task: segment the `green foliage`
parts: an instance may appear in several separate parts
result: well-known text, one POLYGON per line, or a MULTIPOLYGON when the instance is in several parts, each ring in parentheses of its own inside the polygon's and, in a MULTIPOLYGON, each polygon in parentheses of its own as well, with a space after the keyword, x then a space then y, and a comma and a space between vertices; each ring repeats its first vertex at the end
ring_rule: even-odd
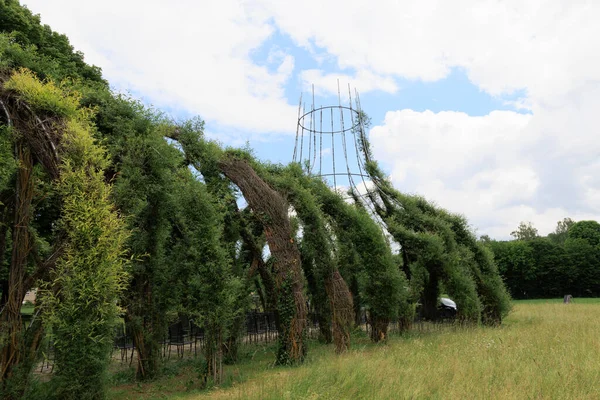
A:
MULTIPOLYGON (((594 221, 583 221, 576 223, 563 225, 571 227, 567 232, 558 229, 547 237, 540 237, 525 241, 520 240, 508 241, 490 241, 484 244, 493 251, 496 262, 512 296, 519 299, 554 297, 571 294, 577 297, 600 295, 600 271, 597 267, 600 255, 598 247, 594 245, 596 241, 598 224, 594 221), (560 235, 568 236, 559 240, 560 235)), ((569 222, 569 218, 560 222, 569 222)))
POLYGON ((568 231, 575 222, 570 218, 565 218, 561 221, 558 221, 555 231, 549 234, 548 238, 554 241, 559 244, 564 244, 568 234, 568 231))
POLYGON ((586 241, 592 246, 596 247, 600 246, 600 223, 593 221, 578 221, 571 226, 568 230, 568 239, 582 239, 586 241))
POLYGON ((534 290, 538 283, 536 279, 537 274, 535 261, 533 258, 533 250, 530 245, 523 241, 491 241, 487 244, 492 251, 495 259, 498 265, 500 273, 504 278, 506 284, 510 291, 512 296, 516 298, 523 298, 530 295, 532 290, 534 290))
POLYGON ((182 237, 173 244, 172 255, 176 273, 182 284, 182 305, 186 313, 193 317, 197 324, 205 328, 206 336, 205 352, 208 365, 206 373, 211 373, 214 367, 209 364, 214 362, 213 357, 217 357, 221 346, 233 323, 246 308, 242 302, 247 299, 242 280, 232 275, 231 262, 221 242, 221 232, 222 216, 216 212, 205 186, 194 178, 188 170, 181 170, 178 175, 178 194, 177 211, 178 218, 176 224, 177 230, 182 237))
POLYGON ((531 240, 539 237, 537 229, 533 226, 531 222, 521 222, 518 227, 515 231, 511 232, 511 236, 512 236, 517 240, 531 240))
POLYGON ((118 100, 111 106, 120 112, 103 117, 118 121, 125 120, 128 112, 132 112, 128 122, 114 127, 117 135, 107 138, 118 173, 115 182, 114 201, 127 218, 128 227, 133 232, 127 245, 136 256, 131 268, 132 290, 127 292, 124 300, 127 310, 127 320, 136 340, 143 362, 138 365, 139 378, 152 378, 158 373, 161 341, 165 336, 168 323, 168 315, 176 312, 181 296, 181 282, 174 272, 175 268, 172 241, 176 233, 175 229, 177 198, 176 172, 182 158, 178 151, 167 144, 154 128, 152 122, 145 119, 143 114, 137 114, 133 105, 129 105, 123 100, 118 100))
POLYGON ((386 225, 388 231, 400 245, 407 266, 414 264, 418 273, 416 287, 420 288, 423 313, 426 318, 435 318, 437 313, 437 305, 441 284, 457 304, 459 318, 466 321, 477 322, 481 319, 484 323, 493 324, 500 323, 510 310, 510 299, 492 257, 482 245, 478 244, 465 219, 434 206, 421 197, 403 194, 395 190, 374 161, 368 161, 366 165, 367 171, 377 185, 379 191, 370 194, 379 215, 386 225))
POLYGON ((53 32, 49 26, 41 25, 39 16, 33 14, 25 7, 20 5, 18 0, 0 0, 0 67, 8 67, 12 68, 25 67, 35 71, 41 79, 50 78, 61 80, 68 78, 79 78, 91 82, 95 82, 107 86, 106 82, 102 79, 100 69, 89 65, 84 62, 82 53, 74 51, 66 36, 53 32))
POLYGON ((89 119, 88 114, 90 111, 79 107, 80 101, 80 97, 79 93, 66 91, 62 88, 55 85, 53 81, 49 81, 45 83, 41 82, 32 72, 26 69, 21 69, 19 73, 14 73, 8 81, 4 85, 5 89, 13 90, 19 93, 20 96, 38 110, 45 111, 57 116, 79 117, 83 120, 89 119))
POLYGON ((178 125, 176 129, 168 128, 165 136, 176 139, 185 153, 186 161, 193 166, 203 179, 219 213, 223 216, 224 220, 222 225, 223 231, 223 239, 231 258, 235 258, 235 246, 240 238, 240 219, 237 204, 239 192, 230 181, 223 176, 218 164, 223 154, 222 150, 218 143, 207 140, 204 136, 204 121, 199 118, 195 118, 178 125))
POLYGON ((314 194, 318 198, 324 213, 330 217, 330 221, 334 228, 337 239, 344 244, 345 249, 354 249, 359 260, 359 264, 365 275, 364 284, 364 303, 368 309, 372 323, 384 324, 397 318, 402 304, 408 301, 407 283, 406 279, 394 263, 391 251, 384 238, 381 230, 372 218, 363 208, 353 206, 345 202, 340 196, 329 189, 324 182, 314 178, 310 183, 310 188, 314 194))
MULTIPOLYGON (((187 141, 185 146, 203 146, 205 142, 201 141, 203 123, 199 119, 187 122, 181 126, 173 125, 159 114, 126 97, 113 97, 106 93, 91 91, 84 96, 84 101, 97 107, 95 122, 112 152, 115 178, 115 201, 127 217, 128 224, 133 233, 129 241, 130 249, 138 256, 132 266, 132 290, 126 296, 128 322, 140 344, 138 349, 144 361, 138 365, 138 377, 148 379, 160 373, 160 344, 165 334, 170 315, 182 314, 192 318, 205 329, 207 337, 207 362, 212 362, 225 336, 231 333, 234 320, 245 310, 246 290, 242 282, 232 275, 233 258, 232 246, 224 245, 236 241, 235 229, 225 222, 230 203, 236 199, 229 191, 230 185, 209 174, 205 185, 185 166, 197 153, 186 153, 187 160, 177 147, 164 139, 177 130, 187 141)), ((211 143, 196 151, 216 164, 216 149, 211 143)))
POLYGON ((477 322, 480 320, 482 308, 483 308, 477 292, 477 287, 473 278, 472 272, 474 261, 471 254, 465 251, 462 258, 453 263, 444 274, 443 285, 445 292, 451 299, 455 301, 458 307, 458 317, 460 321, 477 322))
POLYGON ((461 255, 457 271, 463 265, 468 267, 468 274, 473 277, 475 287, 471 301, 466 302, 471 308, 480 307, 483 322, 487 324, 500 323, 510 310, 510 297, 500 276, 492 254, 483 244, 477 242, 476 237, 469 228, 467 221, 463 216, 449 214, 444 217, 450 224, 456 241, 458 250, 461 255))
POLYGON ((578 297, 600 296, 600 260, 600 252, 597 246, 593 246, 590 241, 582 238, 574 238, 570 237, 565 241, 564 248, 566 262, 569 268, 564 275, 567 281, 571 283, 571 293, 578 297))
MULTIPOLYGON (((63 134, 61 150, 62 158, 61 175, 56 187, 62 201, 61 216, 57 228, 65 234, 67 238, 62 254, 51 276, 51 281, 39 295, 43 304, 45 323, 55 339, 56 370, 52 381, 56 398, 67 399, 95 399, 104 397, 104 380, 112 346, 114 330, 120 310, 116 301, 125 286, 124 257, 124 245, 127 233, 110 200, 110 188, 104 181, 104 170, 108 162, 104 150, 95 144, 88 127, 76 120, 67 120, 63 134)), ((43 85, 27 95, 32 97, 39 93, 43 101, 31 101, 35 105, 60 104, 60 99, 50 100, 56 89, 51 85, 43 85)))

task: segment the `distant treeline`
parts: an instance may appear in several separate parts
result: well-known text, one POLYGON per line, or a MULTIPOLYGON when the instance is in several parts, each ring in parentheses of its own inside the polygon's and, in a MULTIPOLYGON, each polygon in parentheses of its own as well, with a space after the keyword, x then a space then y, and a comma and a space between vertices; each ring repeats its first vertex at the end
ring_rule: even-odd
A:
POLYGON ((600 297, 600 224, 595 221, 583 221, 575 222, 567 217, 558 223, 556 231, 545 237, 538 236, 536 229, 530 224, 521 223, 518 229, 512 233, 516 240, 506 241, 491 240, 486 236, 482 236, 481 240, 486 243, 493 252, 500 272, 513 298, 518 299, 560 297, 566 294, 570 294, 576 297, 600 297))

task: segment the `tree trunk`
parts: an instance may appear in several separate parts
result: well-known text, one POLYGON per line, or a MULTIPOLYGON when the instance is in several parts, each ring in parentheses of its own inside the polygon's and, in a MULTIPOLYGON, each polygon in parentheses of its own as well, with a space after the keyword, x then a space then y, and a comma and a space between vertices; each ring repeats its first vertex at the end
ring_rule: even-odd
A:
POLYGON ((230 327, 229 334, 225 340, 222 345, 222 349, 223 359, 226 364, 231 364, 237 362, 238 358, 238 351, 239 347, 240 337, 245 326, 245 314, 240 314, 242 315, 237 316, 230 327))
POLYGON ((206 373, 204 377, 204 383, 206 384, 209 378, 217 385, 221 384, 223 373, 222 367, 223 361, 223 343, 222 332, 219 327, 209 327, 206 331, 204 352, 206 361, 206 373))
POLYGON ((352 296, 346 283, 340 273, 336 270, 328 278, 325 285, 329 299, 332 316, 332 324, 333 338, 337 353, 341 353, 347 351, 350 347, 350 330, 353 322, 354 310, 352 296))
POLYGON ((355 276, 352 276, 351 281, 351 293, 353 301, 354 319, 354 323, 356 327, 360 327, 362 324, 362 318, 361 301, 360 297, 358 281, 355 276))
POLYGON ((227 177, 239 187, 250 207, 263 225, 266 237, 274 262, 275 282, 278 294, 279 334, 279 345, 277 362, 281 364, 295 363, 303 360, 306 350, 304 343, 307 309, 303 291, 303 280, 300 261, 300 254, 294 239, 288 213, 288 204, 279 193, 274 190, 262 179, 258 175, 247 161, 228 156, 220 162, 220 168, 227 177))
POLYGON ((377 342, 384 341, 387 337, 387 333, 389 322, 388 318, 383 318, 378 316, 371 313, 369 320, 371 328, 370 333, 371 339, 373 342, 377 342))
POLYGON ((149 282, 142 282, 139 289, 140 293, 139 300, 143 304, 138 304, 139 309, 135 310, 129 310, 129 316, 133 341, 138 358, 136 373, 137 377, 142 380, 151 379, 157 375, 160 356, 160 344, 163 338, 161 334, 163 330, 161 325, 162 319, 156 316, 153 308, 152 289, 149 282))
POLYGON ((319 341, 328 344, 333 342, 331 319, 331 313, 330 304, 323 279, 318 279, 314 259, 306 255, 301 252, 303 269, 307 284, 307 286, 311 296, 311 307, 316 316, 319 327, 319 341))
MULTIPOLYGON (((8 282, 8 291, 4 308, 1 317, 3 335, 5 335, 5 342, 1 355, 1 372, 0 376, 3 388, 6 388, 7 382, 13 374, 13 370, 24 359, 24 342, 21 315, 21 307, 27 288, 24 287, 27 259, 31 249, 29 226, 31 219, 31 205, 34 189, 33 174, 33 161, 30 151, 22 142, 15 146, 20 165, 18 172, 15 198, 14 221, 12 232, 12 251, 8 282)), ((9 395, 5 394, 5 398, 13 398, 9 395)))
MULTIPOLYGON (((4 265, 4 257, 6 252, 7 238, 7 234, 9 226, 10 211, 6 205, 7 204, 0 204, 0 265, 4 265)), ((8 279, 2 279, 0 282, 0 289, 2 293, 0 300, 0 309, 3 309, 7 302, 8 298, 8 279)), ((4 198, 0 198, 0 202, 5 203, 9 201, 4 198)))
POLYGON ((263 306, 265 311, 276 309, 277 299, 275 283, 274 279, 266 264, 263 259, 262 250, 254 239, 248 227, 244 226, 240 231, 241 236, 251 254, 252 259, 251 270, 252 271, 256 270, 261 278, 265 293, 265 299, 262 299, 264 303, 263 306))
POLYGON ((422 297, 422 315, 424 319, 431 320, 436 320, 438 313, 438 288, 439 284, 437 274, 431 271, 430 270, 429 277, 425 284, 422 297))

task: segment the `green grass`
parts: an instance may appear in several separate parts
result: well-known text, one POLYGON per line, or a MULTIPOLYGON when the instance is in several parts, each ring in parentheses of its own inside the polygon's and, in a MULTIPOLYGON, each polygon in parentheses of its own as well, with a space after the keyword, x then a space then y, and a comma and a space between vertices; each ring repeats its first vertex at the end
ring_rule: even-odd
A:
POLYGON ((24 304, 21 308, 21 314, 28 315, 32 315, 34 311, 34 305, 32 304, 24 304))
MULTIPOLYGON (((113 386, 110 391, 109 396, 110 400, 141 400, 191 398, 188 396, 207 392, 207 389, 203 389, 199 376, 201 357, 193 359, 178 359, 174 354, 170 360, 166 360, 162 368, 161 378, 148 382, 135 382, 133 369, 120 364, 115 366, 112 375, 113 386)), ((265 371, 281 370, 272 366, 275 358, 275 342, 270 344, 246 345, 240 349, 240 359, 235 365, 228 365, 224 367, 225 374, 224 381, 219 388, 227 388, 247 381, 265 371)), ((318 351, 311 354, 311 359, 314 360, 318 351)), ((325 346, 315 345, 316 349, 325 348, 325 346)))
POLYGON ((228 380, 224 386, 206 391, 186 390, 182 382, 178 387, 161 380, 162 390, 153 383, 140 387, 147 392, 135 393, 124 388, 119 399, 157 398, 195 400, 202 399, 450 399, 600 399, 600 299, 575 299, 575 304, 563 305, 561 299, 546 301, 517 301, 511 314, 500 328, 471 327, 463 328, 450 326, 434 332, 391 337, 386 344, 372 345, 363 336, 354 341, 352 351, 340 356, 334 355, 332 347, 312 344, 309 358, 304 365, 294 368, 272 368, 272 348, 264 348, 260 354, 248 355, 242 363, 227 368, 228 380))
MULTIPOLYGON (((541 299, 519 300, 515 300, 514 303, 517 304, 550 304, 563 303, 563 298, 557 298, 555 299, 541 299)), ((572 298, 571 302, 574 304, 600 304, 600 298, 572 298)))

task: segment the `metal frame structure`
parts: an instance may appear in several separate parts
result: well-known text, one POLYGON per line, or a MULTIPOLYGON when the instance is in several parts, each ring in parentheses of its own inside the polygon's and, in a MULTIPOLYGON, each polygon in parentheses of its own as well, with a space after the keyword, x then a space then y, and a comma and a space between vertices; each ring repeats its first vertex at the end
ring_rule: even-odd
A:
POLYGON ((381 229, 389 245, 393 240, 387 231, 386 225, 376 211, 374 192, 392 201, 380 187, 380 182, 374 180, 366 171, 365 164, 370 161, 370 154, 362 148, 362 144, 367 142, 362 108, 358 91, 354 89, 354 98, 349 84, 347 104, 343 104, 338 79, 338 104, 315 107, 314 85, 312 85, 312 102, 308 111, 300 95, 296 136, 293 157, 293 161, 300 163, 308 175, 317 176, 325 180, 333 190, 339 193, 347 200, 354 196, 361 201, 371 216, 381 229), (331 145, 331 162, 325 164, 323 160, 324 151, 323 146, 331 145), (356 183, 364 185, 364 190, 360 190, 356 183), (341 147, 343 157, 338 156, 341 147))
POLYGON ((301 95, 299 102, 297 128, 293 157, 293 161, 301 163, 306 173, 324 178, 337 191, 344 187, 354 190, 360 197, 365 196, 358 188, 356 183, 362 183, 368 189, 369 175, 365 172, 364 157, 369 157, 361 149, 361 140, 366 138, 365 129, 361 116, 362 112, 359 94, 355 89, 354 98, 349 84, 347 104, 343 104, 338 79, 338 104, 315 107, 314 84, 312 88, 312 102, 308 111, 301 95), (324 146, 332 146, 326 149, 331 151, 331 162, 324 162, 324 146), (336 150, 339 158, 340 149, 343 155, 343 165, 336 158, 336 150))

